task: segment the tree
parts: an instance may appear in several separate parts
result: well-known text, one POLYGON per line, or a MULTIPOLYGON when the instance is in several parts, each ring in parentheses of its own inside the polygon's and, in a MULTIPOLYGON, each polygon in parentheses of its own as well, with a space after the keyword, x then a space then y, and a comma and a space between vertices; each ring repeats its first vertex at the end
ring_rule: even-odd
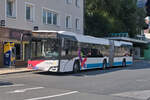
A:
POLYGON ((136 0, 86 0, 85 18, 85 30, 86 34, 96 36, 105 36, 105 34, 111 33, 128 32, 131 37, 134 37, 139 31, 143 26, 144 22, 144 15, 145 17, 144 9, 142 8, 138 8, 136 4, 136 0))

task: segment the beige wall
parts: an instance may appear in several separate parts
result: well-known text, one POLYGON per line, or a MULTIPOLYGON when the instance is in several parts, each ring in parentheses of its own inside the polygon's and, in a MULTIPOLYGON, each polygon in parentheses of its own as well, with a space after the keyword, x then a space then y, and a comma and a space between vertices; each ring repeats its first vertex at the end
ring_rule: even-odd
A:
POLYGON ((66 5, 66 0, 17 0, 17 15, 16 19, 10 18, 8 18, 5 14, 4 6, 5 4, 4 0, 0 0, 0 16, 3 15, 3 20, 5 17, 6 23, 6 27, 14 28, 18 29, 33 30, 34 25, 35 26, 39 26, 39 29, 42 30, 57 30, 70 31, 82 34, 83 32, 83 12, 84 14, 83 7, 83 0, 80 0, 80 6, 79 8, 75 6, 75 0, 73 0, 73 3, 68 5, 67 3, 66 5), (59 15, 59 25, 56 26, 52 25, 45 25, 43 24, 42 13, 42 8, 47 8, 53 11, 58 13, 59 15), (27 2, 33 4, 35 8, 35 18, 33 22, 30 22, 26 21, 25 16, 25 2, 27 2), (65 17, 68 15, 70 15, 72 20, 72 28, 70 29, 66 29, 65 26, 65 17), (80 30, 78 31, 76 30, 75 25, 75 19, 78 18, 80 19, 80 30))
POLYGON ((3 44, 0 40, 0 67, 3 67, 3 44))
POLYGON ((0 0, 0 20, 4 20, 5 18, 5 0, 0 0))

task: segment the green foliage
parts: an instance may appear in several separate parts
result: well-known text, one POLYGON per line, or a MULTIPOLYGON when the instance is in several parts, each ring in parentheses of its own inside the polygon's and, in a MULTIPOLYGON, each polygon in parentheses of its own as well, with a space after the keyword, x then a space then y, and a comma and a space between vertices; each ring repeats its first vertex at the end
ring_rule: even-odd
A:
POLYGON ((140 32, 141 28, 143 27, 144 23, 145 12, 143 8, 138 8, 136 4, 137 1, 135 0, 86 0, 85 6, 86 4, 85 15, 85 32, 86 34, 100 37, 100 36, 104 36, 109 33, 113 33, 128 32, 131 37, 133 37, 140 32))

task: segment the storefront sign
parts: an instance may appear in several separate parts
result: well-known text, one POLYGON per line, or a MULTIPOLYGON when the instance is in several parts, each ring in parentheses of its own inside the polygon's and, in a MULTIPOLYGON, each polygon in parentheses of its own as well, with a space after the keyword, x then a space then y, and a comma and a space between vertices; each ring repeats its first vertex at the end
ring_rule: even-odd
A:
POLYGON ((10 32, 10 38, 12 39, 21 40, 21 33, 23 36, 23 40, 28 41, 30 40, 31 36, 30 34, 32 33, 29 31, 25 31, 21 30, 11 29, 10 32))

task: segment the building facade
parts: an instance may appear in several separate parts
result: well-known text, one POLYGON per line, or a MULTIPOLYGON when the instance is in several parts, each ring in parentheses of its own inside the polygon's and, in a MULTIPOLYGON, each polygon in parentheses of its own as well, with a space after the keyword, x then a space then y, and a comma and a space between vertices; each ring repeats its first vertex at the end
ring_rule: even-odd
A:
POLYGON ((84 15, 83 2, 84 4, 83 0, 1 0, 0 3, 0 20, 5 20, 5 26, 8 27, 18 29, 28 30, 32 30, 35 28, 33 27, 38 27, 39 30, 60 30, 69 31, 81 34, 83 34, 83 17, 84 15))
POLYGON ((46 30, 65 31, 69 31, 74 32, 78 34, 83 34, 84 32, 83 26, 84 18, 84 0, 0 0, 0 48, 2 48, 0 51, 0 65, 3 65, 4 59, 4 51, 4 46, 5 42, 13 42, 15 43, 16 53, 16 60, 21 62, 22 61, 27 60, 29 39, 27 35, 32 33, 32 30, 46 30))

